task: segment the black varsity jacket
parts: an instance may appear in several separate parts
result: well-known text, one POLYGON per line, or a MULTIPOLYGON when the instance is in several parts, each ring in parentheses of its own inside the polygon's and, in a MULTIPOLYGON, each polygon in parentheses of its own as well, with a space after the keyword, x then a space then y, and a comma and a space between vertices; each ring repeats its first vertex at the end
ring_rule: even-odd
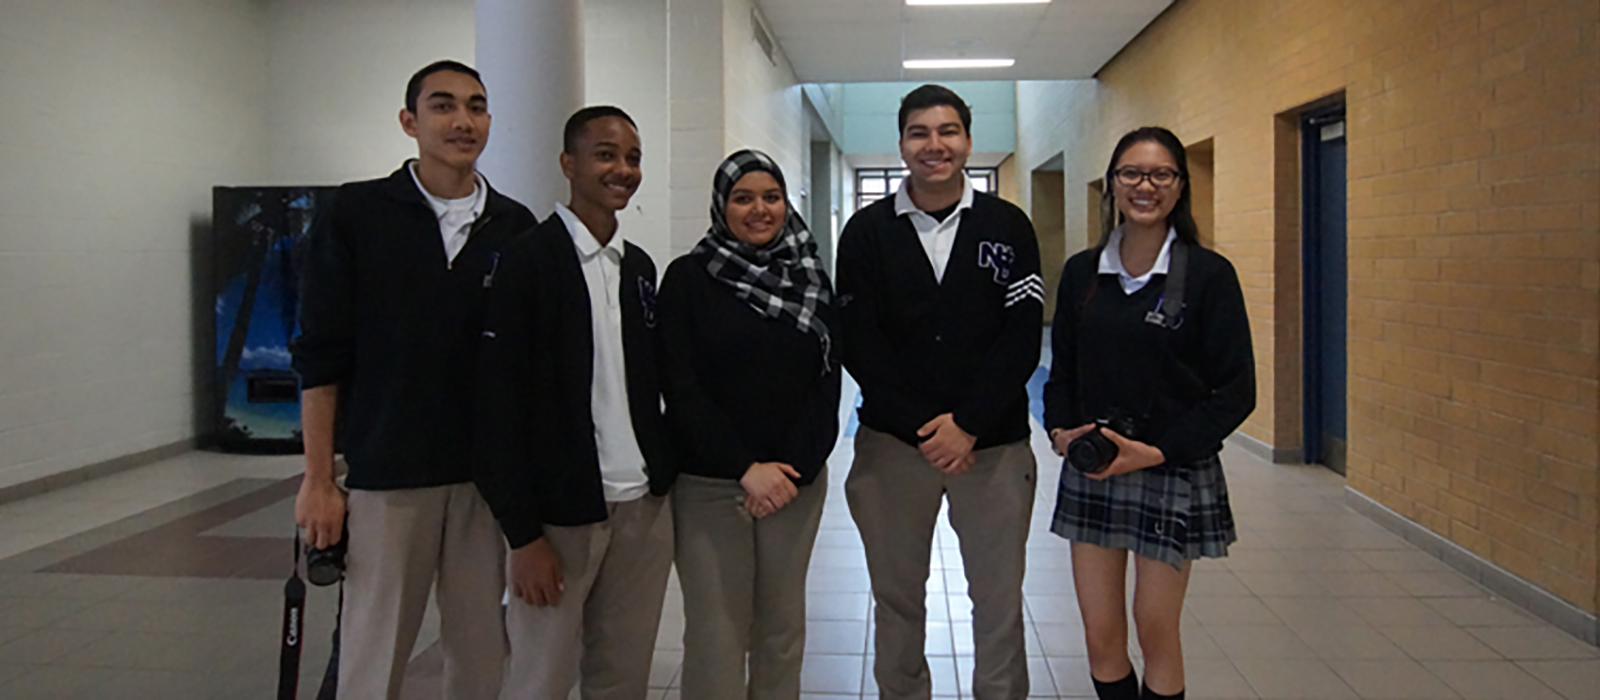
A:
POLYGON ((503 245, 538 221, 526 207, 490 188, 483 213, 473 225, 468 241, 452 263, 447 261, 437 218, 405 165, 386 178, 346 184, 339 189, 335 203, 314 225, 301 279, 300 333, 291 343, 294 367, 304 389, 337 384, 340 391, 341 443, 349 470, 346 485, 352 489, 381 490, 430 487, 462 483, 472 478, 468 454, 472 438, 473 377, 485 299, 483 280, 503 245))
MULTIPOLYGON (((542 537, 543 525, 578 526, 604 521, 607 517, 592 412, 593 348, 591 305, 577 250, 560 216, 553 216, 509 244, 494 276, 480 353, 477 427, 473 458, 476 482, 514 549, 542 537)), ((652 495, 665 495, 677 474, 666 430, 660 390, 655 307, 656 268, 645 250, 627 242, 621 266, 622 329, 629 407, 636 438, 644 456, 652 495)))
POLYGON ((957 425, 977 438, 976 449, 1025 440, 1029 433, 1027 382, 1037 368, 1041 342, 1043 292, 1037 243, 1031 223, 1019 208, 992 195, 975 192, 972 207, 963 213, 941 284, 908 216, 896 216, 894 197, 886 197, 851 216, 840 238, 837 257, 840 316, 846 338, 844 363, 862 388, 861 424, 915 445, 919 428, 938 415, 951 412, 957 425))

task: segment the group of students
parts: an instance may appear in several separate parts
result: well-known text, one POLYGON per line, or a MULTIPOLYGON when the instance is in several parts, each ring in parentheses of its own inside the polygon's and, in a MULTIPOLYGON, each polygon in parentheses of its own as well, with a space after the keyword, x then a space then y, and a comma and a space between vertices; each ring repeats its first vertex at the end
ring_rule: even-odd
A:
MULTIPOLYGON (((973 603, 974 697, 1019 700, 1029 695, 1022 588, 1036 477, 1026 385, 1038 365, 1044 296, 1035 231, 1019 208, 973 188, 963 172, 971 147, 971 111, 954 91, 928 84, 905 95, 899 114, 900 148, 909 172, 898 192, 852 215, 839 240, 835 289, 773 159, 750 149, 730 155, 714 173, 708 234, 662 275, 617 222, 641 181, 642 148, 634 120, 617 107, 585 107, 567 121, 560 162, 571 196, 541 223, 526 207, 496 192, 475 169, 491 126, 486 90, 473 68, 446 60, 421 69, 409 82, 400 121, 420 153, 386 179, 346 184, 310 239, 293 364, 301 377, 306 467, 295 516, 313 547, 348 542, 337 691, 348 700, 397 699, 431 590, 437 592, 446 699, 530 699, 639 700, 645 698, 669 574, 676 562, 686 616, 681 694, 687 700, 798 698, 805 638, 806 576, 828 486, 827 462, 838 435, 841 372, 847 368, 863 391, 846 499, 863 541, 874 600, 874 674, 882 698, 929 698, 925 599, 935 521, 947 502, 973 603), (349 470, 341 488, 335 476, 335 435, 349 470)), ((1092 675, 1101 698, 1182 698, 1184 679, 1178 628, 1190 560, 1223 555, 1235 537, 1217 451, 1254 406, 1253 356, 1239 281, 1228 261, 1198 244, 1182 145, 1167 130, 1147 127, 1122 139, 1108 168, 1102 241, 1067 262, 1055 314, 1044 424, 1060 454, 1099 434, 1117 456, 1099 471, 1063 467, 1052 531, 1072 541, 1073 581, 1084 616, 1092 675), (1130 550, 1136 563, 1134 610, 1147 676, 1141 685, 1128 658, 1124 575, 1130 550)))

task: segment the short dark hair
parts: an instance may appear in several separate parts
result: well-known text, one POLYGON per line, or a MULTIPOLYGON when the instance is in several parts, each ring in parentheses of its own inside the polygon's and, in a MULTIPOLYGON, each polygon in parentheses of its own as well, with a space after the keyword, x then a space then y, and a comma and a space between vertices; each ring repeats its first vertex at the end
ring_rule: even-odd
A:
POLYGON ((948 88, 938 84, 925 84, 908 93, 902 100, 898 115, 899 132, 903 135, 910 115, 914 112, 936 106, 949 106, 957 112, 967 133, 971 135, 971 112, 969 107, 960 96, 948 88))
POLYGON ((623 119, 637 131, 637 125, 627 113, 618 107, 606 105, 584 107, 573 114, 566 123, 563 135, 563 151, 568 154, 576 155, 578 141, 587 125, 591 122, 602 118, 615 117, 623 119))
POLYGON ((440 60, 426 66, 415 73, 408 81, 405 100, 406 110, 414 114, 417 113, 417 104, 420 97, 423 82, 426 77, 435 73, 446 71, 461 73, 469 76, 483 85, 482 77, 475 69, 460 62, 452 60, 440 60))

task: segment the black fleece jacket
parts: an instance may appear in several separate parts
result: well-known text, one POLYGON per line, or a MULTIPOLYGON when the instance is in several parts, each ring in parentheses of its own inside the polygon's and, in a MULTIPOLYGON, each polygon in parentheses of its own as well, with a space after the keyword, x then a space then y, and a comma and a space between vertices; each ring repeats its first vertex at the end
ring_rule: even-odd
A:
POLYGON ((483 213, 473 225, 468 241, 453 262, 447 260, 437 217, 404 165, 386 178, 342 185, 331 208, 315 223, 303 271, 298 335, 290 345, 303 389, 334 385, 339 386, 340 440, 349 469, 346 485, 352 489, 385 490, 449 485, 469 481, 473 378, 488 275, 503 245, 538 221, 526 207, 490 188, 483 213))
POLYGON ((1046 428, 1073 428, 1117 412, 1134 419, 1141 433, 1134 437, 1161 450, 1170 465, 1187 465, 1218 452, 1224 439, 1242 424, 1255 407, 1256 395, 1252 340, 1240 284, 1233 266, 1220 254, 1191 245, 1181 325, 1173 331, 1145 321, 1145 314, 1157 308, 1166 291, 1167 275, 1155 275, 1147 285, 1131 295, 1125 294, 1116 275, 1098 273, 1099 249, 1092 249, 1073 256, 1064 267, 1052 330, 1053 365, 1045 390, 1046 428))
POLYGON ((821 343, 816 335, 801 331, 790 321, 765 317, 737 298, 732 288, 712 278, 703 261, 691 253, 672 262, 662 281, 660 302, 667 415, 677 441, 681 472, 697 476, 738 480, 754 462, 783 462, 800 472, 799 486, 811 484, 822 470, 837 439, 841 376, 836 316, 831 305, 818 306, 818 317, 833 330, 829 371, 825 373, 821 343))
MULTIPOLYGON (((542 537, 543 525, 576 526, 605 521, 607 512, 592 415, 593 337, 590 300, 577 249, 560 216, 554 216, 509 244, 491 290, 479 365, 478 417, 474 456, 476 482, 500 524, 511 547, 518 548, 542 537)), ((663 414, 659 377, 654 263, 643 249, 627 242, 621 265, 622 335, 629 407, 636 438, 645 460, 652 495, 665 495, 675 479, 676 470, 663 414)))

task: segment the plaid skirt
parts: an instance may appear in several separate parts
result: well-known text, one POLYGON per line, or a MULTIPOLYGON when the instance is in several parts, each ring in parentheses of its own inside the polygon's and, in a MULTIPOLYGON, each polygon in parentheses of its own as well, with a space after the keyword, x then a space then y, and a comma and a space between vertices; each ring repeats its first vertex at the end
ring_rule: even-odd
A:
POLYGON ((1115 549, 1123 549, 1179 568, 1185 560, 1224 557, 1237 536, 1219 456, 1213 455, 1185 467, 1162 466, 1119 475, 1103 481, 1092 481, 1070 467, 1062 467, 1051 531, 1064 538, 1115 549))

